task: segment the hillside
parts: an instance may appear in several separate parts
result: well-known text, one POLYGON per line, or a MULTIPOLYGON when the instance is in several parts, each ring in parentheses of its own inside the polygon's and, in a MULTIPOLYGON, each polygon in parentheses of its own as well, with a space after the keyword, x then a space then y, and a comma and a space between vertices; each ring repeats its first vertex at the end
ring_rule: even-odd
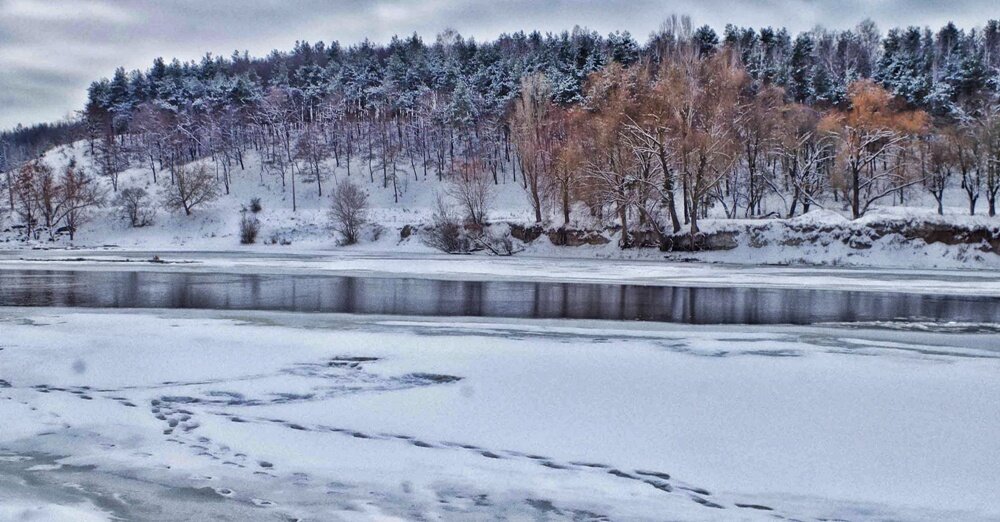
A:
MULTIPOLYGON (((51 240, 43 232, 37 240, 25 241, 8 217, 0 230, 0 249, 112 247, 145 250, 213 250, 295 252, 347 249, 364 252, 436 252, 422 241, 420 230, 432 226, 438 194, 447 192, 447 183, 432 178, 400 176, 400 201, 395 202, 392 188, 355 171, 350 178, 369 194, 369 224, 359 245, 340 246, 329 217, 330 190, 320 198, 314 182, 297 184, 297 211, 292 211, 290 185, 282 189, 280 180, 269 174, 261 175, 259 159, 249 154, 243 171, 235 172, 229 193, 187 215, 166 210, 156 201, 168 185, 161 178, 159 187, 153 185, 149 168, 137 167, 126 170, 120 177, 119 188, 142 187, 154 196, 155 215, 152 225, 134 229, 121 219, 112 202, 114 194, 107 179, 98 179, 109 203, 96 210, 72 241, 64 233, 51 240), (252 198, 260 198, 263 210, 257 215, 261 223, 260 240, 253 246, 239 244, 239 219, 252 198), (400 236, 405 227, 418 232, 405 238, 400 236)), ((654 247, 622 249, 618 247, 619 230, 602 227, 580 204, 574 209, 570 229, 590 236, 589 244, 556 247, 545 232, 529 243, 518 241, 519 255, 588 258, 695 260, 741 264, 800 264, 916 268, 995 268, 1000 265, 1000 255, 988 241, 953 244, 908 238, 903 234, 870 234, 879 227, 916 230, 930 225, 960 231, 985 230, 1000 238, 1000 218, 966 215, 962 193, 956 187, 946 193, 945 215, 936 215, 934 200, 916 189, 909 193, 914 205, 877 207, 860 220, 850 221, 848 210, 818 210, 790 219, 727 219, 714 207, 714 217, 701 222, 706 238, 726 236, 727 246, 705 246, 702 252, 662 252, 654 247)), ((530 229, 534 223, 524 186, 507 172, 496 186, 488 217, 493 226, 530 229)), ((94 168, 86 141, 49 150, 42 159, 56 171, 74 161, 85 169, 94 168)), ((344 167, 337 169, 330 161, 326 186, 347 177, 344 167)), ((552 211, 542 229, 550 231, 559 229, 560 218, 552 211)), ((678 250, 684 250, 683 240, 678 240, 678 250)))

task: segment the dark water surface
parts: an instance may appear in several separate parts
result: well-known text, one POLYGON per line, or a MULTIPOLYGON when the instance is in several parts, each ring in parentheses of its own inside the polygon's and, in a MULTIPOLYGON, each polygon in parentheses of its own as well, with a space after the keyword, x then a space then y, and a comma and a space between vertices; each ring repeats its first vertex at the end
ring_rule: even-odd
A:
POLYGON ((549 318, 652 321, 700 324, 810 324, 826 322, 914 321, 1000 323, 1000 298, 825 290, 683 287, 541 282, 495 282, 389 278, 128 271, 0 270, 0 306, 199 309, 322 312, 397 315, 549 318))

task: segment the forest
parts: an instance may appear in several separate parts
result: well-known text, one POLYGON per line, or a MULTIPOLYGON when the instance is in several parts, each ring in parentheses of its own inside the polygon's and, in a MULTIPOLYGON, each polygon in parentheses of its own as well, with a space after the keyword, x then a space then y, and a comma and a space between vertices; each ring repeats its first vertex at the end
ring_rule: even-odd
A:
POLYGON ((302 190, 331 193, 331 169, 342 171, 355 183, 391 191, 398 203, 402 181, 439 184, 471 226, 487 222, 491 186, 518 182, 536 223, 566 227, 575 206, 622 232, 620 247, 632 246, 630 232, 649 232, 665 241, 670 234, 698 234, 701 218, 793 217, 817 208, 836 208, 857 219, 879 204, 905 204, 918 193, 931 195, 942 213, 945 190, 961 190, 970 214, 996 215, 1000 180, 1000 21, 992 20, 980 28, 893 28, 884 34, 869 20, 849 30, 816 29, 795 35, 784 29, 726 26, 722 32, 671 16, 643 44, 627 32, 600 34, 580 28, 558 34, 516 32, 482 43, 445 30, 430 45, 415 34, 382 44, 297 43, 290 52, 274 51, 262 58, 235 51, 230 57, 206 55, 199 61, 155 60, 146 71, 120 69, 91 85, 78 120, 0 133, 0 169, 7 208, 23 223, 74 228, 90 207, 131 198, 133 217, 141 205, 162 205, 191 214, 188 202, 199 203, 228 192, 234 177, 279 180, 294 210, 302 190), (85 139, 94 168, 70 167, 58 173, 35 159, 46 147, 85 139), (118 176, 131 168, 147 169, 150 182, 172 195, 157 202, 125 193, 118 176), (211 168, 189 166, 200 159, 211 168))

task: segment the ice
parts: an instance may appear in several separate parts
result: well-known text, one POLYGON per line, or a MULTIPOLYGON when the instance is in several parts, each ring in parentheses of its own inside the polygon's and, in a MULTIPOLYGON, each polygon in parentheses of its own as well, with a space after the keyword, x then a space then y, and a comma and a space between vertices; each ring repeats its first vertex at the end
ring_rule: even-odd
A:
POLYGON ((76 522, 109 522, 113 520, 104 513, 86 504, 74 506, 65 506, 53 504, 38 505, 31 503, 9 501, 3 500, 0 504, 0 519, 13 521, 76 522))
POLYGON ((838 290, 960 295, 1000 296, 1000 281, 995 270, 874 268, 743 265, 672 262, 661 259, 596 259, 518 255, 514 257, 458 256, 420 252, 370 252, 347 249, 333 250, 298 250, 279 253, 263 249, 247 252, 176 250, 114 250, 94 250, 0 251, 0 268, 21 269, 124 270, 274 274, 298 274, 421 278, 482 281, 502 280, 715 287, 829 289, 838 290), (150 263, 154 255, 163 262, 150 263))
POLYGON ((88 495, 52 501, 69 509, 126 483, 138 492, 125 503, 108 505, 112 514, 125 517, 153 513, 153 506, 249 513, 258 517, 302 517, 315 519, 518 518, 657 520, 665 515, 682 520, 810 518, 937 520, 986 520, 1000 516, 996 470, 1000 465, 999 431, 1000 348, 993 335, 884 328, 692 326, 553 320, 447 320, 250 312, 172 311, 142 312, 4 308, 0 310, 0 377, 12 385, 0 390, 0 451, 8 456, 57 455, 55 462, 0 463, 34 475, 47 495, 75 481, 88 495), (183 502, 162 496, 161 488, 182 493, 183 502))

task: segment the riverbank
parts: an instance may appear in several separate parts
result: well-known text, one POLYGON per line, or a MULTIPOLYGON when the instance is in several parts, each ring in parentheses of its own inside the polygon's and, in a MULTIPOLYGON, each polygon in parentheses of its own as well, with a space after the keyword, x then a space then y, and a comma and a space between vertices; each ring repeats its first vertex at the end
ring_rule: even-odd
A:
MULTIPOLYGON (((860 220, 850 221, 833 212, 818 211, 790 219, 746 220, 705 220, 693 246, 688 233, 659 235, 649 231, 629 234, 630 248, 620 249, 621 231, 616 229, 557 228, 502 221, 486 228, 482 234, 509 238, 514 256, 492 256, 484 249, 455 257, 473 264, 500 257, 569 259, 575 261, 602 260, 611 264, 621 261, 697 262, 749 266, 847 267, 881 269, 1000 269, 1000 222, 997 218, 937 215, 896 209, 875 211, 860 220)), ((22 241, 17 230, 0 231, 0 252, 9 257, 12 253, 56 250, 79 251, 228 251, 235 259, 247 253, 280 256, 319 253, 325 255, 383 257, 429 256, 442 253, 428 246, 428 237, 434 234, 433 223, 419 222, 389 227, 370 225, 359 244, 348 247, 339 246, 335 236, 312 212, 289 218, 294 225, 282 228, 269 218, 262 222, 262 238, 257 245, 240 245, 235 227, 205 220, 197 230, 189 227, 191 223, 175 222, 161 228, 118 230, 117 235, 96 227, 81 234, 75 242, 62 235, 53 240, 22 241)))

